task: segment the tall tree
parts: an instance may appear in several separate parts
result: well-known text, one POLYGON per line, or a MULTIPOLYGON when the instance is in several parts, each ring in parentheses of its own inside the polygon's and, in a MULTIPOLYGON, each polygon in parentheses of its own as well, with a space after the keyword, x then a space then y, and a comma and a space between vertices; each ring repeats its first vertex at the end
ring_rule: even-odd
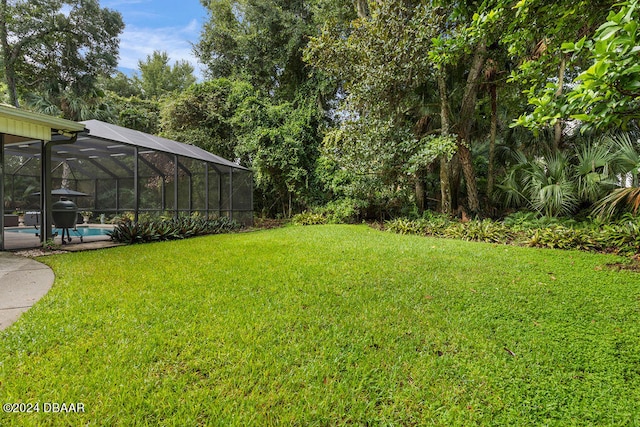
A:
POLYGON ((152 55, 147 55, 146 60, 138 60, 138 67, 141 76, 134 76, 134 83, 139 86, 144 98, 153 100, 157 100, 162 96, 171 93, 185 90, 196 81, 194 74, 194 69, 192 65, 186 61, 178 61, 172 66, 169 64, 170 60, 166 52, 158 51, 154 51, 152 55))
POLYGON ((107 97, 110 104, 114 106, 116 113, 110 122, 124 127, 155 135, 160 133, 160 111, 162 105, 160 101, 142 99, 138 96, 126 97, 122 97, 113 92, 108 92, 107 97))
POLYGON ((555 49, 567 58, 567 66, 573 79, 568 79, 571 84, 568 88, 564 88, 561 80, 533 87, 528 92, 530 104, 534 107, 530 113, 521 116, 517 123, 532 128, 554 124, 562 120, 577 119, 586 125, 584 129, 591 127, 599 129, 618 128, 627 128, 631 122, 640 118, 638 111, 640 104, 640 65, 638 65, 638 20, 640 20, 640 3, 636 0, 629 0, 613 6, 613 2, 600 2, 589 7, 599 6, 600 14, 581 14, 573 19, 580 19, 580 25, 573 23, 574 28, 580 28, 580 31, 564 32, 556 43, 555 49), (603 10, 607 10, 611 8, 605 20, 603 10))
POLYGON ((273 105, 267 100, 254 99, 236 112, 235 122, 241 136, 238 151, 246 158, 250 159, 252 169, 255 175, 256 189, 269 198, 269 202, 263 207, 274 213, 273 207, 280 205, 284 215, 290 217, 295 209, 306 209, 311 203, 316 192, 315 178, 313 174, 319 153, 319 123, 322 119, 322 113, 313 99, 296 106, 287 102, 273 105), (248 122, 247 117, 253 119, 248 122))
POLYGON ((498 43, 499 37, 508 20, 508 11, 505 7, 507 2, 500 0, 481 2, 455 2, 451 3, 441 2, 446 18, 438 36, 434 41, 434 47, 429 53, 430 59, 444 74, 453 77, 446 80, 452 85, 449 92, 461 94, 451 100, 456 103, 449 108, 454 116, 452 129, 457 138, 458 156, 466 187, 467 207, 473 215, 481 214, 481 202, 472 155, 472 144, 482 136, 473 133, 477 127, 477 110, 481 94, 480 89, 487 74, 483 73, 486 69, 485 65, 488 59, 499 56, 502 46, 498 43))
MULTIPOLYGON (((364 7, 354 4, 359 14, 347 27, 328 22, 318 37, 312 38, 306 53, 306 60, 314 66, 340 80, 346 96, 341 106, 342 116, 349 119, 342 122, 341 130, 328 135, 327 142, 342 159, 336 159, 345 169, 353 171, 353 182, 371 181, 377 175, 380 186, 398 187, 408 172, 408 163, 418 146, 416 142, 431 130, 423 116, 437 114, 430 105, 434 98, 428 86, 433 86, 432 68, 425 66, 424 55, 436 33, 438 16, 423 13, 414 1, 391 1, 364 7), (416 126, 419 121, 425 126, 416 126)), ((422 177, 425 165, 415 162, 413 169, 416 199, 421 200, 423 194, 422 177)), ((369 199, 376 200, 376 192, 370 192, 369 199)))
POLYGON ((336 89, 335 83, 303 61, 303 50, 310 36, 316 34, 319 23, 327 21, 343 22, 347 16, 351 19, 354 14, 351 0, 202 0, 203 5, 209 10, 209 20, 205 25, 195 51, 201 62, 207 67, 204 72, 215 79, 224 78, 247 81, 258 93, 255 103, 243 110, 245 124, 250 122, 254 129, 243 128, 241 146, 237 147, 255 168, 257 200, 261 200, 268 212, 273 212, 273 207, 282 203, 287 206, 286 214, 308 205, 314 185, 315 162, 321 140, 321 130, 325 120, 321 119, 323 108, 330 108, 336 89))
POLYGON ((162 123, 163 135, 187 143, 193 144, 226 158, 238 160, 254 170, 257 191, 260 197, 256 197, 257 206, 272 214, 279 212, 289 216, 295 208, 306 208, 311 201, 315 190, 313 173, 318 155, 319 123, 322 119, 322 113, 312 100, 296 106, 287 102, 273 105, 268 97, 262 95, 247 82, 221 78, 192 86, 186 91, 164 105, 162 112, 162 123))
POLYGON ((574 80, 588 65, 586 49, 578 55, 572 55, 566 45, 590 37, 602 22, 616 2, 615 0, 565 0, 553 2, 547 2, 543 0, 520 0, 513 8, 514 13, 509 27, 501 37, 501 42, 507 46, 510 54, 518 63, 518 67, 512 72, 511 81, 521 84, 533 108, 522 115, 517 122, 537 131, 536 127, 549 125, 554 128, 554 148, 562 148, 562 128, 569 117, 567 107, 560 113, 561 105, 566 104, 567 93, 575 84, 574 80), (545 108, 552 105, 559 106, 555 112, 545 108))
POLYGON ((11 103, 18 107, 20 93, 33 92, 50 93, 54 98, 63 93, 73 93, 72 98, 84 93, 91 93, 95 88, 95 83, 98 76, 111 73, 117 64, 119 41, 118 37, 124 27, 121 15, 117 12, 100 6, 98 0, 0 0, 0 42, 2 49, 2 65, 11 103))
POLYGON ((200 41, 196 46, 196 54, 207 67, 211 77, 245 77, 257 88, 264 89, 266 93, 274 91, 282 92, 288 90, 288 85, 299 83, 304 77, 299 51, 305 43, 304 36, 308 31, 308 24, 304 19, 309 13, 303 1, 231 0, 216 0, 203 3, 208 9, 210 17, 203 30, 200 41))
MULTIPOLYGON (((446 215, 452 214, 452 206, 451 183, 449 158, 441 153, 440 156, 440 176, 441 198, 441 211, 446 215)), ((440 133, 442 138, 448 138, 450 135, 450 117, 447 86, 445 78, 444 72, 439 72, 437 76, 438 89, 440 98, 440 114, 441 128, 440 133)))
POLYGON ((311 73, 311 68, 302 60, 303 52, 309 37, 316 34, 318 22, 326 20, 342 20, 347 12, 346 4, 351 5, 349 0, 202 0, 203 5, 209 10, 209 20, 205 24, 199 41, 195 47, 195 51, 200 60, 207 68, 207 74, 212 78, 227 77, 246 79, 259 90, 275 99, 294 102, 301 90, 307 92, 306 96, 316 96, 321 95, 319 76, 311 73))
MULTIPOLYGON (((584 30, 579 33, 568 33, 557 48, 567 57, 568 67, 573 71, 571 85, 563 88, 560 81, 548 83, 544 86, 533 87, 528 93, 532 109, 518 119, 517 124, 537 130, 564 120, 572 120, 580 125, 582 131, 599 130, 637 129, 640 103, 640 67, 638 63, 638 21, 640 17, 640 3, 636 0, 628 0, 619 3, 603 2, 601 9, 610 9, 608 15, 591 13, 596 5, 590 5, 589 13, 580 15, 584 30)), ((631 207, 635 213, 640 203, 637 181, 638 163, 638 146, 632 139, 621 138, 617 156, 606 164, 607 168, 619 161, 623 167, 616 171, 619 175, 632 178, 631 188, 624 186, 611 191, 595 207, 596 213, 611 215, 621 206, 631 207)), ((598 165, 593 160, 589 165, 598 165)))
MULTIPOLYGON (((232 119, 244 101, 255 96, 255 90, 249 83, 221 78, 193 85, 170 101, 165 103, 161 112, 161 119, 163 135, 176 140, 195 145, 225 158, 234 159, 238 157, 236 148, 238 144, 238 136, 232 119)), ((251 120, 248 115, 244 120, 251 120)))
POLYGON ((134 79, 128 76, 121 71, 117 71, 114 75, 100 78, 100 85, 107 91, 113 92, 119 96, 127 98, 130 97, 141 97, 142 93, 140 87, 135 83, 134 79))
MULTIPOLYGON (((314 65, 343 79, 347 93, 347 106, 362 120, 366 121, 378 114, 388 118, 396 117, 395 123, 407 125, 407 121, 419 131, 414 137, 424 142, 416 146, 418 156, 424 160, 434 160, 433 154, 442 148, 442 156, 448 156, 450 136, 456 138, 458 157, 465 177, 468 207, 474 213, 480 213, 480 203, 470 148, 474 138, 472 132, 475 121, 479 87, 483 77, 483 65, 488 54, 487 46, 493 45, 499 31, 501 14, 486 7, 482 9, 474 8, 475 2, 431 2, 403 0, 384 2, 370 2, 368 15, 353 21, 348 34, 344 36, 327 29, 310 43, 308 58, 314 65), (439 118, 441 126, 440 130, 416 125, 428 121, 426 116, 439 118), (420 132, 440 132, 442 139, 427 138, 420 132)), ((441 195, 443 208, 448 212, 452 198, 448 183, 447 162, 441 162, 441 195)))

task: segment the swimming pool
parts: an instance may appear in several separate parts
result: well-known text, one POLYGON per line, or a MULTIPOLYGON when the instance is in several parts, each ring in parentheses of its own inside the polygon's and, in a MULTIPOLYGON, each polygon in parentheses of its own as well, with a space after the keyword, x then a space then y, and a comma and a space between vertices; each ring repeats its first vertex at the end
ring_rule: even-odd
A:
MULTIPOLYGON (((72 229, 70 231, 71 237, 80 235, 84 237, 89 236, 108 236, 108 232, 113 230, 111 228, 97 227, 78 227, 77 231, 72 229)), ((35 235, 40 233, 40 229, 31 227, 27 228, 8 228, 4 231, 10 232, 26 234, 31 234, 35 235)), ((54 228, 52 233, 54 234, 58 233, 60 236, 62 233, 62 229, 54 228)))

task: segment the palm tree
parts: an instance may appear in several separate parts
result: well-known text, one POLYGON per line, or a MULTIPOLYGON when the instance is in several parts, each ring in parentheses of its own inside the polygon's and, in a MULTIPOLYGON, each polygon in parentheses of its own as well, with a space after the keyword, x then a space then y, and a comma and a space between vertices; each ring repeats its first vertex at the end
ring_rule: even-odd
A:
POLYGON ((605 217, 613 217, 618 211, 625 210, 631 210, 635 215, 640 207, 640 187, 627 187, 625 188, 618 188, 614 190, 609 194, 603 198, 594 206, 593 213, 598 216, 605 217))
POLYGON ((36 111, 53 116, 60 116, 67 119, 77 121, 92 119, 96 119, 106 121, 111 121, 115 116, 115 109, 106 100, 104 92, 96 86, 89 86, 85 88, 63 87, 59 85, 51 85, 48 90, 42 93, 30 93, 26 95, 26 101, 27 105, 36 111))
POLYGON ((611 144, 616 147, 615 166, 615 172, 623 176, 629 176, 631 179, 631 185, 635 187, 639 187, 640 161, 640 141, 635 133, 623 133, 612 135, 608 137, 611 144))
POLYGON ((640 142, 636 141, 634 134, 627 133, 616 135, 610 135, 597 139, 576 138, 564 151, 553 150, 550 146, 545 149, 543 144, 533 150, 529 147, 523 146, 518 149, 498 150, 502 154, 508 154, 507 167, 501 182, 497 187, 503 203, 508 207, 520 207, 527 206, 544 215, 554 216, 573 214, 580 206, 597 204, 593 211, 599 215, 610 215, 625 206, 637 210, 640 205, 640 191, 636 191, 640 172, 640 142), (619 188, 628 176, 633 183, 633 188, 619 188))
POLYGON ((501 182, 496 185, 497 193, 497 197, 507 208, 518 208, 528 204, 528 197, 524 194, 523 183, 523 176, 530 161, 523 152, 519 150, 510 150, 506 147, 503 151, 510 160, 510 165, 506 171, 501 182))
POLYGON ((529 204, 537 211, 547 216, 562 216, 572 214, 579 203, 575 183, 572 179, 569 158, 563 153, 559 151, 546 156, 534 159, 525 170, 524 179, 524 193, 529 195, 529 204))
POLYGON ((575 164, 573 169, 573 173, 577 186, 578 196, 582 202, 594 203, 600 199, 614 188, 616 184, 615 176, 616 152, 615 148, 609 139, 606 138, 596 142, 588 141, 579 147, 575 156, 575 164))
POLYGON ((522 152, 515 152, 515 161, 508 170, 503 180, 497 187, 500 191, 503 201, 507 206, 516 207, 527 206, 546 216, 570 215, 577 207, 579 203, 577 188, 572 175, 572 167, 568 157, 560 151, 540 156, 528 157, 522 152))
POLYGON ((593 213, 599 216, 610 217, 615 215, 618 211, 631 210, 635 215, 640 207, 640 190, 639 186, 640 164, 640 141, 635 133, 625 133, 609 136, 609 140, 612 145, 616 149, 612 168, 619 178, 618 187, 602 198, 598 202, 593 209, 593 213), (627 187, 628 179, 629 177, 631 186, 627 187))

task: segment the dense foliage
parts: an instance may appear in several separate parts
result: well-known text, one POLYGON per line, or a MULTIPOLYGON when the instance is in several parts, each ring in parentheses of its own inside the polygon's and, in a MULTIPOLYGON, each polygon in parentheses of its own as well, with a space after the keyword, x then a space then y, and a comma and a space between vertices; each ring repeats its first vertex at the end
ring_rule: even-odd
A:
POLYGON ((220 78, 191 86, 171 100, 165 103, 161 113, 161 123, 163 131, 163 135, 169 138, 196 145, 225 158, 236 159, 238 149, 238 126, 234 123, 246 120, 243 106, 255 96, 255 90, 249 83, 220 78))
MULTIPOLYGON (((606 223, 593 219, 581 222, 573 220, 561 220, 551 217, 537 217, 531 213, 520 213, 510 215, 502 221, 495 221, 487 219, 464 222, 439 215, 428 215, 417 220, 397 219, 385 222, 384 229, 396 233, 459 239, 463 240, 546 248, 571 249, 631 255, 640 253, 640 221, 636 216, 627 215, 614 222, 606 223)), ((317 218, 308 217, 307 221, 301 221, 304 217, 298 222, 305 223, 321 223, 317 218)))
POLYGON ((116 242, 129 244, 182 239, 187 238, 205 235, 226 233, 240 229, 240 225, 226 217, 208 218, 191 216, 171 219, 157 218, 159 219, 142 219, 138 221, 129 220, 125 220, 117 224, 113 231, 109 232, 111 239, 116 242))
POLYGON ((36 2, 2 0, 1 32, 6 101, 74 119, 99 119, 193 144, 254 169, 255 210, 263 217, 288 217, 308 210, 329 212, 333 220, 387 219, 432 210, 459 217, 502 217, 514 209, 528 209, 546 216, 565 216, 593 210, 600 215, 616 215, 639 207, 640 148, 637 118, 640 81, 637 41, 638 0, 559 1, 527 0, 494 0, 483 2, 328 0, 218 0, 201 2, 209 14, 194 52, 205 67, 205 81, 196 82, 191 65, 179 62, 172 66, 166 53, 158 50, 139 62, 139 72, 130 78, 121 73, 104 76, 113 70, 122 23, 118 13, 100 8, 97 2, 45 0, 36 2), (82 32, 65 33, 64 27, 81 25, 82 32))
POLYGON ((580 120, 584 129, 617 127, 627 129, 639 116, 638 110, 640 99, 640 82, 638 75, 640 68, 637 61, 638 45, 638 0, 632 0, 618 4, 609 11, 607 17, 595 31, 583 35, 574 41, 567 40, 561 45, 562 55, 570 61, 585 61, 584 65, 577 68, 578 73, 570 90, 560 96, 555 95, 562 92, 562 82, 547 83, 542 91, 533 93, 529 101, 535 108, 533 112, 520 118, 519 123, 533 128, 542 124, 570 118, 580 120))
POLYGON ((12 105, 19 106, 20 97, 30 104, 53 115, 61 115, 68 119, 77 120, 103 116, 108 108, 103 102, 97 83, 98 76, 108 75, 116 69, 119 46, 118 37, 124 27, 120 13, 106 8, 101 8, 98 0, 1 0, 0 5, 0 35, 2 71, 7 87, 8 100, 12 105))

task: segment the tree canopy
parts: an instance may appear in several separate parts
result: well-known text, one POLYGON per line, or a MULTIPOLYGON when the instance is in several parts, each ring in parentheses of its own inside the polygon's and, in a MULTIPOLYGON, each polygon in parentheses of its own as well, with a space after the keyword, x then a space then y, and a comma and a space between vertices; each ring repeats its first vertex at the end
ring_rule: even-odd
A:
POLYGON ((140 75, 134 75, 134 85, 139 87, 144 98, 157 100, 162 96, 172 93, 185 91, 191 85, 196 82, 193 65, 186 61, 178 61, 173 66, 169 65, 170 58, 166 52, 160 51, 154 51, 152 55, 147 55, 146 60, 138 60, 138 68, 140 75))
MULTIPOLYGON (((122 23, 119 13, 100 7, 97 0, 1 0, 0 35, 7 100, 73 119, 98 118, 193 144, 253 168, 258 209, 266 215, 286 215, 324 205, 356 216, 379 219, 436 209, 451 215, 498 215, 521 207, 546 215, 573 215, 603 201, 617 205, 635 192, 614 192, 626 182, 638 183, 640 147, 635 136, 603 135, 615 131, 637 132, 640 91, 637 38, 638 0, 557 1, 533 0, 442 1, 410 0, 201 0, 209 15, 193 51, 204 66, 205 81, 197 82, 188 62, 171 64, 167 53, 159 50, 139 61, 137 74, 130 76, 114 72, 122 23)), ((611 211, 610 205, 600 205, 600 211, 611 211)))
POLYGON ((628 128, 630 123, 640 118, 640 64, 638 64, 638 23, 640 12, 637 0, 618 3, 614 9, 610 10, 606 19, 593 33, 589 32, 573 40, 565 39, 558 49, 575 67, 574 77, 567 92, 563 90, 561 81, 547 82, 541 90, 529 90, 529 102, 534 108, 533 112, 521 116, 517 123, 533 128, 562 120, 575 119, 586 125, 583 129, 596 128, 600 129, 621 128, 628 128))
POLYGON ((98 0, 0 0, 0 37, 3 71, 11 104, 18 106, 20 97, 32 94, 70 119, 81 119, 83 108, 91 107, 91 101, 101 96, 96 90, 96 82, 99 76, 108 75, 116 68, 119 48, 119 35, 124 27, 120 13, 100 6, 98 0))

